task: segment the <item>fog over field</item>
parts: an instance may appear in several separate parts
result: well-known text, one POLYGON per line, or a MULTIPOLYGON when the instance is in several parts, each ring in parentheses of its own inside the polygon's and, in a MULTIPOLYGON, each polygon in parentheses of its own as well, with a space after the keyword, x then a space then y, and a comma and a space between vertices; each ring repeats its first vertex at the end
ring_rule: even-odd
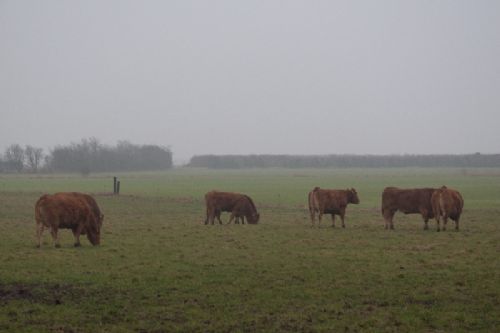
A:
POLYGON ((197 154, 381 154, 498 153, 500 138, 500 1, 200 1, 12 1, 0 1, 0 153, 11 143, 28 144, 48 148, 93 136, 110 145, 124 139, 135 143, 171 146, 177 164, 197 154))

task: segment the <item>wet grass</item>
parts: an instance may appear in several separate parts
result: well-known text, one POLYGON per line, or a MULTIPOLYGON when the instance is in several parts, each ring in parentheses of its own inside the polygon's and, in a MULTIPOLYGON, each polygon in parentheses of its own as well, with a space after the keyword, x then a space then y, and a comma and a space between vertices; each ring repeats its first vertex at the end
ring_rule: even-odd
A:
POLYGON ((121 174, 122 196, 108 195, 112 175, 98 175, 85 178, 65 175, 0 177, 0 332, 251 332, 256 331, 281 332, 397 332, 410 331, 433 332, 498 332, 500 327, 500 169, 484 169, 274 170, 221 171, 183 169, 164 173, 121 174), (84 239, 82 248, 74 248, 71 232, 61 231, 61 249, 55 249, 47 232, 41 249, 35 249, 34 202, 43 192, 70 191, 93 192, 105 215, 101 247, 93 247, 84 239), (420 216, 396 214, 395 231, 385 231, 379 211, 380 194, 384 186, 439 186, 444 184, 457 188, 464 195, 465 207, 460 231, 435 232, 433 221, 429 231, 424 231, 420 216), (203 193, 212 189, 241 191, 252 195, 261 214, 261 225, 204 226, 199 223, 204 219, 203 193), (332 188, 356 187, 362 204, 348 207, 347 228, 331 228, 329 219, 325 219, 321 228, 310 228, 305 208, 307 192, 316 185, 332 188))

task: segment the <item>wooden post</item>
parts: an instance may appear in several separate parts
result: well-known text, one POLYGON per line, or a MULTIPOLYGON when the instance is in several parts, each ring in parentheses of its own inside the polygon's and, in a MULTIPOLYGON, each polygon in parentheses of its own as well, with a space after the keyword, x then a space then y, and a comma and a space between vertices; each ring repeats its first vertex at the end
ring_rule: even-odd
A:
POLYGON ((120 181, 117 181, 117 193, 115 194, 119 194, 120 190, 120 181))
POLYGON ((114 182, 113 183, 113 194, 117 194, 117 177, 113 177, 114 182))

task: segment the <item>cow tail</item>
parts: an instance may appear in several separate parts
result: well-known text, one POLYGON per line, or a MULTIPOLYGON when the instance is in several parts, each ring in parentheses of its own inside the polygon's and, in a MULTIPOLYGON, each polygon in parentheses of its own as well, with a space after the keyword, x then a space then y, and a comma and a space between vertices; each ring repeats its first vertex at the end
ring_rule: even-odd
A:
POLYGON ((208 194, 209 193, 205 194, 205 198, 206 212, 206 217, 204 222, 205 226, 208 222, 209 218, 209 206, 208 202, 209 198, 208 199, 208 194))
POLYGON ((37 225, 42 224, 43 224, 44 220, 43 215, 42 209, 43 210, 42 206, 42 202, 47 198, 47 195, 42 195, 37 201, 35 205, 35 220, 37 225))
POLYGON ((440 216, 446 214, 445 205, 442 192, 441 191, 438 195, 439 202, 438 203, 439 210, 438 213, 440 216))
POLYGON ((310 193, 309 191, 308 198, 308 206, 310 214, 314 213, 313 212, 314 206, 313 208, 314 204, 313 200, 314 193, 312 190, 310 193))
POLYGON ((208 222, 209 216, 209 208, 207 203, 206 206, 206 217, 204 223, 205 224, 209 223, 208 222))

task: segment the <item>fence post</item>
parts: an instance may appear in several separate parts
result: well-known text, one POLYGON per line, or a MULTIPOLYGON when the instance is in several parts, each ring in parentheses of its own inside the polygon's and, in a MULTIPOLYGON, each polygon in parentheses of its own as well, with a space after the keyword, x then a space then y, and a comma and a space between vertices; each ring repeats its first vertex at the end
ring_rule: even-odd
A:
POLYGON ((117 177, 113 177, 113 194, 117 194, 117 177))

